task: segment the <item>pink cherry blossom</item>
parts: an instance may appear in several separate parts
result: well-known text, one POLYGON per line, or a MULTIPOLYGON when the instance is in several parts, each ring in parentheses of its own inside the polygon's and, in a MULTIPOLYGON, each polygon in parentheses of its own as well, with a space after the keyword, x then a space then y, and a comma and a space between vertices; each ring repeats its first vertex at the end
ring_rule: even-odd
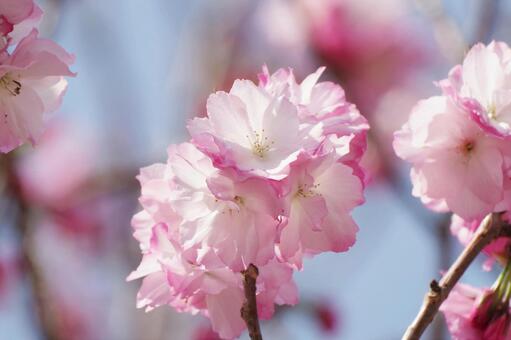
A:
POLYGON ((351 136, 352 144, 343 142, 343 146, 350 149, 352 158, 358 161, 365 150, 365 133, 368 128, 367 123, 352 104, 346 102, 342 88, 331 83, 316 83, 324 68, 310 75, 301 83, 297 84, 291 69, 281 69, 270 75, 267 69, 263 67, 263 73, 259 75, 260 81, 259 86, 249 81, 235 81, 229 93, 218 92, 210 96, 207 106, 208 117, 195 119, 188 125, 194 144, 211 158, 217 167, 229 167, 256 175, 278 180, 283 179, 289 172, 289 166, 303 150, 313 154, 324 140, 333 137, 351 136))
POLYGON ((452 339, 457 340, 502 340, 511 338, 509 312, 509 301, 500 301, 497 293, 492 289, 482 289, 463 284, 457 284, 439 309, 445 316, 452 339), (495 307, 496 305, 504 302, 504 308, 495 307))
POLYGON ((273 97, 261 88, 246 80, 236 80, 229 93, 218 92, 210 96, 207 103, 208 118, 197 118, 191 121, 189 129, 195 144, 212 158, 216 165, 224 167, 235 167, 243 171, 252 172, 274 178, 282 178, 287 166, 297 157, 302 138, 299 129, 299 122, 297 109, 286 97, 273 97))
POLYGON ((234 270, 240 271, 250 264, 263 265, 274 256, 274 243, 279 222, 278 215, 281 211, 276 192, 270 183, 261 178, 238 178, 237 173, 229 170, 221 171, 216 169, 208 158, 191 144, 185 143, 169 149, 169 160, 167 165, 152 166, 141 174, 142 196, 140 201, 155 221, 168 223, 179 237, 185 250, 196 246, 208 252, 214 252, 228 265, 234 270))
POLYGON ((467 54, 462 65, 458 65, 451 70, 448 78, 440 83, 446 95, 451 96, 458 105, 471 113, 473 119, 478 122, 485 131, 502 137, 511 136, 511 49, 504 43, 494 41, 487 46, 478 43, 467 54))
POLYGON ((128 279, 144 278, 136 303, 147 310, 167 304, 182 312, 206 315, 211 321, 213 330, 223 338, 231 338, 239 335, 245 327, 240 310, 244 297, 240 273, 251 264, 258 267, 257 302, 259 317, 266 320, 274 314, 274 304, 297 304, 298 293, 292 278, 293 270, 302 268, 303 256, 329 251, 347 251, 354 243, 358 227, 351 216, 352 210, 363 202, 365 172, 359 164, 366 147, 367 122, 353 105, 346 101, 341 87, 332 83, 318 83, 323 67, 298 84, 291 69, 281 69, 272 74, 264 67, 258 85, 246 80, 236 80, 229 92, 217 92, 209 97, 207 105, 208 117, 193 119, 188 126, 193 142, 169 146, 167 164, 155 164, 142 169, 138 178, 141 184, 140 203, 144 209, 133 217, 134 236, 139 242, 143 257, 141 264, 128 279))
POLYGON ((414 196, 420 197, 424 204, 437 211, 451 211, 466 221, 480 220, 488 213, 508 210, 511 202, 511 178, 509 174, 511 163, 511 148, 509 141, 511 133, 508 116, 511 109, 511 50, 505 43, 493 42, 487 46, 478 43, 469 51, 462 65, 455 66, 450 72, 448 78, 438 83, 442 91, 442 96, 433 97, 419 102, 413 110, 408 121, 401 130, 395 133, 394 148, 398 156, 412 163, 411 175, 414 196))
POLYGON ((440 310, 444 315, 446 319, 448 328, 451 335, 454 340, 477 340, 481 339, 481 333, 471 325, 471 318, 475 309, 481 301, 485 291, 465 284, 457 284, 453 289, 447 298, 441 306, 440 310))
POLYGON ((273 95, 284 95, 297 107, 301 125, 303 130, 307 131, 310 143, 308 149, 313 149, 326 138, 338 138, 350 136, 350 142, 343 141, 343 145, 350 148, 350 158, 359 162, 365 150, 366 146, 366 132, 369 128, 367 121, 357 110, 356 106, 346 101, 344 90, 338 85, 331 82, 317 82, 326 68, 321 67, 315 72, 306 77, 301 83, 297 83, 292 69, 280 69, 271 75, 266 65, 259 77, 259 84, 273 95))
POLYGON ((420 198, 429 207, 438 211, 451 211, 467 220, 480 219, 494 210, 503 197, 503 182, 504 154, 506 147, 502 140, 488 134, 448 97, 432 97, 418 103, 411 113, 409 120, 400 131, 395 133, 394 148, 398 156, 412 163, 411 177, 413 184, 413 195, 420 198))
POLYGON ((32 29, 37 25, 42 16, 42 10, 35 4, 33 0, 3 0, 0 4, 0 34, 1 38, 0 43, 0 51, 5 57, 5 50, 9 45, 17 43, 24 37, 29 34, 32 29))
POLYGON ((73 63, 74 57, 52 41, 38 38, 37 31, 33 30, 28 36, 21 40, 13 52, 0 66, 0 106, 2 113, 0 120, 0 151, 5 153, 28 141, 35 144, 44 130, 46 114, 56 110, 60 105, 67 86, 67 82, 64 76, 75 76, 69 69, 69 65, 73 63))
POLYGON ((170 151, 169 162, 174 174, 173 180, 176 186, 174 195, 171 199, 176 211, 184 219, 179 227, 182 242, 185 248, 200 245, 210 248, 228 265, 235 271, 242 270, 251 263, 258 266, 264 264, 275 255, 273 249, 279 222, 278 215, 281 211, 280 204, 277 200, 276 192, 271 184, 266 180, 259 178, 239 178, 236 172, 227 170, 209 174, 209 178, 204 175, 211 169, 212 165, 207 157, 190 144, 185 144, 175 151, 170 151))
POLYGON ((301 268, 303 254, 316 254, 327 251, 333 251, 337 252, 346 251, 354 244, 358 227, 351 217, 350 214, 354 207, 363 203, 363 185, 359 177, 355 175, 353 169, 346 165, 336 161, 336 156, 331 155, 312 159, 302 158, 293 163, 291 172, 285 184, 287 206, 287 225, 281 230, 279 249, 282 257, 287 261, 301 268))

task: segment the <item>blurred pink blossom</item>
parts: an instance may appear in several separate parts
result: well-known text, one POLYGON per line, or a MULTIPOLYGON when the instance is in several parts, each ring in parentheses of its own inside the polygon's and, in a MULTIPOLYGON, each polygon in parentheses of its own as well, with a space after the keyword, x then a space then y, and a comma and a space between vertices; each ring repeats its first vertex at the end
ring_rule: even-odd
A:
POLYGON ((322 301, 313 305, 313 312, 320 326, 321 330, 327 333, 333 333, 337 331, 339 327, 340 319, 339 321, 339 316, 337 312, 329 302, 322 301))
POLYGON ((91 240, 90 244, 95 247, 99 246, 102 226, 104 219, 103 211, 113 204, 93 190, 94 181, 97 159, 97 147, 92 139, 77 127, 66 121, 52 120, 41 137, 38 147, 31 152, 21 154, 16 161, 17 176, 25 200, 31 204, 40 207, 64 235, 91 240))
POLYGON ((404 81, 411 72, 424 62, 426 49, 423 42, 417 38, 418 33, 410 21, 406 20, 404 8, 406 1, 387 1, 383 3, 376 3, 372 1, 362 0, 347 1, 327 0, 322 2, 304 1, 310 17, 311 43, 316 52, 338 77, 349 92, 349 98, 357 104, 363 113, 372 114, 381 96, 390 88, 404 81))
POLYGON ((73 195, 83 186, 93 173, 94 169, 96 148, 93 141, 86 137, 84 133, 68 122, 53 120, 41 137, 38 148, 32 152, 22 155, 17 162, 17 170, 24 194, 30 201, 46 207, 58 208, 69 205, 73 195))

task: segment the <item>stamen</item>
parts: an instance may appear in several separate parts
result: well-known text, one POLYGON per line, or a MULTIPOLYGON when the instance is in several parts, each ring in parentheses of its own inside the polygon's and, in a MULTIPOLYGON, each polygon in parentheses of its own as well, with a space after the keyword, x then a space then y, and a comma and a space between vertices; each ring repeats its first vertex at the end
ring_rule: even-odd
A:
POLYGON ((244 204, 244 200, 243 198, 239 196, 235 196, 234 198, 234 202, 238 204, 239 206, 243 206, 244 204))
POLYGON ((475 146, 473 142, 469 141, 464 144, 464 148, 467 153, 473 150, 475 146))
POLYGON ((16 96, 20 94, 22 86, 20 82, 12 78, 13 77, 9 74, 11 73, 6 73, 5 75, 0 78, 0 86, 2 87, 13 96, 16 96))
MULTIPOLYGON (((233 199, 233 200, 237 205, 239 207, 233 207, 231 204, 230 206, 228 205, 224 207, 221 212, 223 214, 228 214, 232 216, 235 213, 239 214, 243 207, 244 207, 245 201, 243 197, 239 196, 235 196, 233 199)), ((216 200, 217 202, 219 201, 217 200, 216 200)))
POLYGON ((472 140, 467 140, 462 143, 464 144, 459 145, 458 148, 459 152, 467 156, 471 154, 475 148, 476 146, 475 142, 472 140))
POLYGON ((496 111, 496 105, 493 103, 487 107, 487 114, 490 119, 495 120, 497 118, 496 111))
POLYGON ((262 129, 261 133, 254 131, 253 136, 254 136, 254 140, 247 135, 248 136, 246 136, 252 146, 252 153, 262 159, 265 158, 266 155, 270 150, 274 143, 274 141, 270 141, 268 137, 264 136, 265 129, 262 129))
POLYGON ((322 195, 318 193, 317 190, 320 185, 321 184, 315 184, 315 185, 308 187, 309 186, 300 185, 299 184, 298 189, 295 195, 297 197, 307 198, 312 197, 318 195, 322 195))

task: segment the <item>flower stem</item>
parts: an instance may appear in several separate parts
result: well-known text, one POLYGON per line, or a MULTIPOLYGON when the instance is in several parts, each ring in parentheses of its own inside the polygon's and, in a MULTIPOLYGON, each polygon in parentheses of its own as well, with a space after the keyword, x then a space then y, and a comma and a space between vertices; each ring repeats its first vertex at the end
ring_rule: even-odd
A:
POLYGON ((263 340, 260 328, 257 309, 256 292, 256 283, 258 275, 258 268, 252 264, 250 264, 247 269, 242 272, 243 278, 243 282, 245 297, 245 301, 242 306, 241 311, 241 316, 245 322, 247 326, 250 338, 253 340, 263 340))

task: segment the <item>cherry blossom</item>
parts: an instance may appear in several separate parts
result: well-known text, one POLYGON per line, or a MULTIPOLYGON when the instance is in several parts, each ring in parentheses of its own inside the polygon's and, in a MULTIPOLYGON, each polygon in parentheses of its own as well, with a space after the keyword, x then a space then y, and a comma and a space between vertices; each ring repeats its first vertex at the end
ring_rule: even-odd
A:
POLYGON ((274 95, 285 95, 297 108, 301 125, 301 129, 307 133, 307 137, 304 141, 309 142, 303 146, 307 150, 316 150, 325 140, 329 140, 330 144, 338 144, 340 153, 347 159, 353 160, 355 166, 360 160, 366 149, 366 132, 369 128, 367 121, 359 112, 356 106, 346 101, 344 90, 337 84, 330 82, 317 82, 326 68, 321 67, 315 72, 306 77, 301 83, 297 83, 292 69, 280 69, 271 75, 266 65, 259 77, 259 85, 274 95))
POLYGON ((196 247, 216 253, 222 260, 234 270, 240 271, 251 263, 263 265, 274 256, 273 248, 279 222, 278 217, 280 210, 276 192, 271 184, 261 178, 251 178, 239 180, 236 172, 216 170, 208 158, 191 144, 185 143, 169 149, 169 161, 167 165, 158 165, 144 171, 140 178, 143 189, 141 201, 148 211, 154 211, 152 217, 158 222, 167 222, 179 237, 185 249, 196 247))
POLYGON ((302 138, 299 129, 299 121, 297 109, 284 97, 273 97, 250 81, 244 80, 236 80, 229 93, 218 92, 210 96, 207 103, 208 118, 195 118, 188 127, 195 144, 212 158, 216 165, 235 167, 243 171, 253 172, 260 175, 278 179, 282 178, 287 166, 297 157, 302 138))
POLYGON ((306 78, 301 84, 297 83, 291 70, 280 69, 272 75, 264 67, 261 76, 259 86, 247 80, 236 80, 229 92, 218 92, 210 96, 207 105, 208 116, 204 118, 196 118, 190 122, 189 129, 194 144, 209 156, 217 167, 230 167, 259 176, 280 180, 289 174, 289 166, 302 151, 314 152, 324 140, 333 137, 351 136, 354 141, 352 148, 354 159, 359 159, 365 150, 365 132, 368 128, 367 122, 350 103, 346 102, 342 88, 331 83, 316 83, 324 69, 322 68, 306 78))
POLYGON ((169 146, 166 164, 154 164, 142 169, 138 178, 141 185, 140 203, 144 209, 133 217, 134 236, 139 242, 144 257, 138 268, 128 279, 144 278, 137 299, 137 306, 149 310, 162 305, 170 305, 178 311, 206 315, 211 321, 213 330, 223 338, 237 337, 246 327, 239 313, 244 299, 242 272, 254 264, 259 270, 256 299, 259 317, 266 320, 274 314, 274 304, 297 304, 298 293, 292 278, 293 271, 302 269, 304 255, 315 255, 326 251, 345 252, 355 243, 358 227, 351 216, 352 209, 363 203, 365 173, 359 163, 366 147, 367 122, 354 106, 345 100, 344 92, 340 86, 327 82, 317 83, 324 67, 297 83, 291 69, 280 69, 271 75, 265 66, 257 84, 247 80, 236 80, 229 92, 218 92, 208 97, 206 118, 194 118, 188 126, 192 142, 169 146))
POLYGON ((21 40, 11 55, 0 64, 0 106, 2 113, 0 120, 0 151, 6 153, 27 141, 35 144, 43 132, 47 113, 54 111, 59 107, 67 87, 67 81, 64 76, 75 76, 69 69, 69 65, 73 63, 74 57, 52 41, 38 38, 37 31, 33 30, 29 35, 21 40))
POLYGON ((439 309, 445 316, 452 339, 457 340, 476 340, 480 339, 493 340, 509 339, 511 335, 509 326, 510 322, 509 299, 503 301, 503 295, 498 295, 496 290, 503 288, 499 285, 493 289, 483 289, 477 288, 464 284, 457 284, 439 309))
POLYGON ((288 203, 287 224, 282 230, 280 237, 279 248, 282 257, 301 268, 303 254, 316 254, 327 251, 339 252, 348 250, 355 242, 358 229, 350 214, 354 207, 363 203, 362 189, 363 185, 359 177, 355 175, 353 169, 346 165, 339 162, 330 153, 330 157, 326 156, 313 159, 300 159, 292 164, 292 170, 286 181, 286 199, 288 203))
POLYGON ((413 195, 420 198, 424 204, 436 211, 451 211, 467 221, 481 219, 489 213, 506 210, 509 177, 507 173, 510 165, 510 147, 507 139, 506 114, 507 107, 505 102, 508 79, 506 65, 510 54, 507 45, 495 42, 486 47, 480 44, 473 47, 467 55, 462 65, 456 66, 450 73, 448 79, 438 82, 444 94, 420 101, 413 109, 409 119, 401 129, 395 133, 394 148, 398 156, 412 163, 411 177, 413 184, 413 195))
POLYGON ((0 34, 1 38, 0 43, 0 51, 3 57, 6 55, 5 50, 9 45, 17 43, 24 37, 29 34, 32 29, 38 24, 43 14, 41 9, 35 4, 33 0, 3 0, 0 4, 0 34))
POLYGON ((455 66, 451 71, 448 78, 440 83, 446 95, 451 97, 461 107, 468 111, 484 130, 495 135, 505 137, 511 135, 511 49, 504 43, 495 41, 486 46, 480 43, 475 45, 467 54, 462 65, 455 66))
POLYGON ((412 194, 418 197, 429 207, 438 211, 451 211, 468 220, 480 218, 493 211, 502 198, 504 156, 502 141, 487 134, 463 111, 447 97, 433 97, 418 103, 413 110, 409 120, 395 135, 394 147, 398 156, 413 163, 411 175, 414 186, 412 194))

